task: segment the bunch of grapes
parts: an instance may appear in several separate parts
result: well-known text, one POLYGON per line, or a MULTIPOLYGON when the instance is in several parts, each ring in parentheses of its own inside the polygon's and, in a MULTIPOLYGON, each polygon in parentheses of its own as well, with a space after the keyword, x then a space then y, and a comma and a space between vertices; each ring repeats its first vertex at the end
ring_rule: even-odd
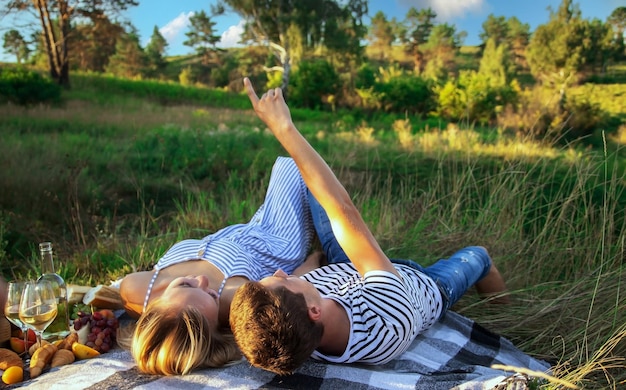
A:
POLYGON ((70 319, 74 320, 79 317, 79 313, 81 312, 86 313, 91 313, 91 307, 92 306, 81 303, 75 303, 72 307, 71 313, 70 315, 70 319))
POLYGON ((74 322, 74 329, 78 331, 85 326, 89 326, 89 332, 87 336, 87 340, 86 345, 102 353, 105 353, 115 346, 116 334, 119 324, 118 320, 112 312, 108 310, 103 310, 91 313, 83 312, 78 312, 78 318, 74 322))

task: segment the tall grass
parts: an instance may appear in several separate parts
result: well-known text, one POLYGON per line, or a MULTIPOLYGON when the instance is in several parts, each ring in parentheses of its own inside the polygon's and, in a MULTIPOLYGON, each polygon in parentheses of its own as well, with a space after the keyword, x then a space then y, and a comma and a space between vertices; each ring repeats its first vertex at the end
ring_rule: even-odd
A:
MULTIPOLYGON (((625 304, 623 288, 626 228, 623 160, 618 152, 557 149, 539 143, 453 127, 413 130, 410 122, 397 122, 385 128, 371 123, 352 127, 344 123, 314 120, 298 123, 304 134, 333 167, 363 213, 364 218, 391 258, 411 258, 427 265, 467 245, 485 245, 506 278, 513 303, 506 306, 487 305, 469 293, 454 309, 507 337, 526 352, 553 363, 555 376, 585 388, 618 388, 626 379, 625 304)), ((271 165, 276 156, 285 153, 249 111, 183 105, 165 106, 132 95, 118 100, 107 92, 97 101, 81 98, 78 90, 64 107, 17 110, 13 107, 0 107, 0 188, 0 266, 6 278, 33 276, 37 271, 35 243, 47 238, 55 241, 61 273, 70 283, 105 284, 133 271, 149 269, 170 245, 183 238, 203 236, 225 225, 247 221, 263 200, 271 165)), ((545 383, 544 388, 558 388, 558 384, 545 383)))

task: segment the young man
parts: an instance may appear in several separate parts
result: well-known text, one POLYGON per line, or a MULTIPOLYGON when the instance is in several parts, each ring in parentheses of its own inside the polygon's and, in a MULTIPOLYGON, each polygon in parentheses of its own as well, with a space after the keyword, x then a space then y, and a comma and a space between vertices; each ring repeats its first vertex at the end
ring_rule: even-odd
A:
POLYGON ((505 291, 505 283, 483 247, 468 247, 426 269, 410 261, 392 262, 383 252, 363 220, 348 194, 327 164, 295 128, 280 89, 270 90, 259 99, 249 80, 245 78, 244 83, 255 111, 294 160, 308 188, 327 214, 327 219, 315 224, 330 264, 300 277, 291 276, 280 270, 259 282, 249 282, 240 287, 233 299, 230 314, 231 329, 242 352, 252 365, 280 374, 290 374, 310 357, 329 362, 379 364, 392 360, 407 349, 417 334, 432 326, 446 309, 453 305, 470 286, 476 284, 479 294, 492 295, 505 291), (350 262, 341 262, 343 257, 350 262))

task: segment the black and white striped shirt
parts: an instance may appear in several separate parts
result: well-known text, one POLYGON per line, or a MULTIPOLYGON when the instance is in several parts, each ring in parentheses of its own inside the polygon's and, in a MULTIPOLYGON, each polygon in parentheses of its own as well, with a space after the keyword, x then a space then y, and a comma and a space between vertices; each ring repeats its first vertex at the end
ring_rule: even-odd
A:
POLYGON ((349 363, 384 364, 404 352, 418 334, 433 325, 440 316, 442 308, 442 298, 439 289, 431 278, 409 266, 394 264, 402 278, 385 271, 370 271, 362 278, 351 263, 339 263, 322 267, 301 276, 306 280, 314 284, 323 297, 335 300, 347 311, 351 324, 351 331, 347 348, 342 356, 331 356, 315 351, 312 356, 316 359, 336 363, 349 363))

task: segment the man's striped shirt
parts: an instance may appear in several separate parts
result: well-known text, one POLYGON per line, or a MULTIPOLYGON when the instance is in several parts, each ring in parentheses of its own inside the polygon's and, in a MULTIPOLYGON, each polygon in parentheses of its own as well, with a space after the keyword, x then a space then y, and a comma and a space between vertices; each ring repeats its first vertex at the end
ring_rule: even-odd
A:
POLYGON ((301 276, 306 280, 314 284, 323 297, 335 300, 346 310, 351 323, 351 331, 347 348, 342 356, 329 356, 316 351, 312 356, 316 359, 336 363, 350 363, 383 364, 403 353, 418 334, 433 325, 440 316, 442 309, 442 298, 439 289, 431 278, 409 266, 394 264, 402 278, 386 271, 371 271, 361 277, 352 263, 339 263, 322 267, 301 276))

